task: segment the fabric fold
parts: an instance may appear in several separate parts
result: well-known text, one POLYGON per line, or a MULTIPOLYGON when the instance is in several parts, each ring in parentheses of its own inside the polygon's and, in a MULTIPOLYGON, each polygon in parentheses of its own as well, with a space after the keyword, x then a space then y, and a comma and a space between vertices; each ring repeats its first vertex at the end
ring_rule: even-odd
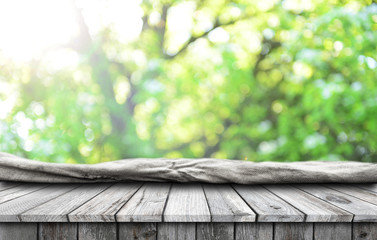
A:
POLYGON ((49 163, 26 159, 10 154, 0 152, 0 180, 5 181, 60 183, 119 182, 141 181, 164 182, 192 182, 215 183, 262 184, 291 183, 370 183, 377 182, 377 165, 373 163, 367 163, 348 161, 333 161, 329 162, 321 161, 291 162, 254 162, 238 160, 206 159, 164 159, 160 158, 150 159, 141 158, 120 160, 95 164, 75 164, 49 163))

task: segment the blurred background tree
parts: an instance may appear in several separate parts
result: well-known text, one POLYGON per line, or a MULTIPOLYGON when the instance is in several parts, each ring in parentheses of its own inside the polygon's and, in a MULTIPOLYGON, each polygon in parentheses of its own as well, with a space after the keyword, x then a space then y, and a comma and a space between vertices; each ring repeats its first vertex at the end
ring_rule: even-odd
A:
POLYGON ((146 0, 78 0, 74 1, 16 0, 0 2, 0 150, 43 161, 75 163, 94 163, 124 158, 139 157, 199 158, 205 157, 267 161, 342 160, 377 161, 377 4, 367 0, 268 0, 258 1, 196 0, 192 1, 146 0))

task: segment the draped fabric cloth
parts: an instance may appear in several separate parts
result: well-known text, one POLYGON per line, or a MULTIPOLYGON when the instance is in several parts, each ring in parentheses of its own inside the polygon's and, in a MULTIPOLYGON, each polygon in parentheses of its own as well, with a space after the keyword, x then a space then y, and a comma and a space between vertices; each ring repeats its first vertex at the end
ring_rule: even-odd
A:
POLYGON ((0 153, 0 180, 5 181, 39 182, 54 183, 75 183, 108 182, 148 181, 159 182, 194 182, 217 183, 259 184, 282 183, 358 183, 377 182, 377 164, 346 161, 334 161, 330 162, 318 161, 296 162, 255 162, 236 160, 204 159, 148 159, 142 158, 121 160, 95 164, 75 164, 49 163, 21 158, 7 153, 0 153))

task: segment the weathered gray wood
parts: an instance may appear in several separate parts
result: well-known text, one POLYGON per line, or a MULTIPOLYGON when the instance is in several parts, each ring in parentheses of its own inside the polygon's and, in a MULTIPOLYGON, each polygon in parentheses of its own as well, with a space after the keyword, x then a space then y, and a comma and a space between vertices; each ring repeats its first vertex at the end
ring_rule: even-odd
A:
POLYGON ((225 184, 218 185, 214 185, 204 184, 203 187, 205 194, 209 207, 211 215, 211 222, 255 222, 256 216, 254 212, 250 208, 234 190, 230 185, 223 185, 225 184))
POLYGON ((352 222, 353 215, 337 207, 317 198, 299 189, 286 185, 267 185, 266 188, 283 199, 302 212, 306 214, 305 222, 352 222))
POLYGON ((377 238, 377 223, 353 223, 353 239, 356 240, 376 240, 377 238))
POLYGON ((274 240, 312 240, 313 238, 313 224, 311 223, 275 223, 274 226, 274 240))
POLYGON ((353 184, 354 186, 368 190, 373 192, 377 192, 377 183, 373 183, 375 184, 353 184))
POLYGON ((20 217, 21 221, 26 222, 68 222, 68 214, 82 205, 103 191, 107 188, 111 186, 111 184, 86 184, 71 191, 61 195, 58 197, 36 207, 21 214, 20 217))
POLYGON ((117 224, 115 223, 78 223, 78 239, 81 240, 112 240, 117 239, 117 224))
POLYGON ((0 205, 0 221, 5 222, 13 222, 20 221, 19 215, 24 212, 35 207, 40 205, 65 193, 72 190, 78 186, 73 184, 54 184, 31 193, 1 204, 0 205))
POLYGON ((327 187, 341 192, 352 196, 360 199, 367 202, 373 203, 373 204, 377 205, 377 193, 366 190, 352 185, 338 184, 326 184, 325 186, 327 187))
POLYGON ((229 240, 234 239, 234 223, 197 223, 197 234, 196 239, 199 240, 229 240))
POLYGON ((25 185, 14 186, 16 187, 9 188, 0 192, 0 203, 3 203, 19 197, 22 196, 26 195, 33 192, 48 186, 47 184, 23 184, 25 185))
POLYGON ((37 240, 37 223, 0 223, 0 239, 3 240, 37 240))
POLYGON ((77 240, 77 223, 39 223, 38 234, 39 240, 77 240))
POLYGON ((304 222, 305 215, 301 212, 292 206, 263 187, 258 185, 234 185, 235 189, 247 203, 257 214, 257 222, 304 222))
POLYGON ((211 220, 210 212, 207 203, 202 186, 196 183, 192 183, 188 184, 173 184, 169 196, 164 214, 164 222, 210 222, 211 220))
POLYGON ((195 240, 196 238, 196 224, 194 223, 176 223, 170 222, 172 223, 158 223, 157 239, 160 240, 195 240))
POLYGON ((235 223, 235 240, 273 240, 273 223, 235 223))
POLYGON ((162 216, 163 212, 169 192, 171 184, 167 183, 147 183, 140 188, 135 194, 119 211, 116 215, 116 220, 119 222, 162 222, 162 216))
POLYGON ((112 186, 101 193, 89 201, 84 204, 68 215, 70 222, 115 222, 115 214, 132 196, 139 188, 141 185, 141 183, 119 183, 112 186))
POLYGON ((351 240, 352 238, 352 223, 314 223, 314 239, 338 240, 351 240))
POLYGON ((0 182, 0 191, 1 191, 11 188, 21 185, 21 183, 19 182, 0 182))
POLYGON ((373 222, 377 221, 377 206, 359 199, 340 192, 323 186, 311 184, 307 184, 303 185, 297 185, 297 187, 319 198, 336 206, 346 210, 354 215, 353 222, 373 222))
POLYGON ((120 223, 118 224, 119 230, 119 239, 122 240, 153 240, 157 239, 157 232, 156 223, 120 223))

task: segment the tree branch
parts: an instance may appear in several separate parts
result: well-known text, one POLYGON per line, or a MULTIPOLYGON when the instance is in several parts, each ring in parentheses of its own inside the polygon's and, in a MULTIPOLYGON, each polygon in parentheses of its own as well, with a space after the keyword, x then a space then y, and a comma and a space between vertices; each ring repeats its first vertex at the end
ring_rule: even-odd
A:
POLYGON ((141 32, 144 32, 145 30, 150 28, 150 26, 148 22, 149 15, 148 17, 148 15, 144 15, 142 18, 143 23, 141 32))
POLYGON ((220 23, 220 22, 219 18, 216 18, 215 22, 212 28, 201 34, 196 36, 191 35, 190 39, 174 54, 172 55, 164 55, 166 59, 172 59, 179 55, 183 52, 188 48, 190 44, 201 38, 205 37, 211 32, 217 28, 219 27, 223 27, 234 24, 235 23, 239 21, 244 20, 250 17, 251 16, 245 16, 238 19, 235 19, 225 23, 220 23))
POLYGON ((205 149, 205 154, 204 152, 203 157, 207 158, 211 157, 212 154, 220 150, 221 144, 224 139, 224 136, 229 127, 233 124, 232 123, 230 119, 226 119, 224 122, 224 129, 221 135, 218 136, 218 142, 213 146, 209 147, 205 149))
POLYGON ((126 76, 129 81, 130 89, 130 94, 128 95, 126 100, 124 104, 123 104, 125 108, 130 115, 133 115, 136 105, 133 101, 133 97, 137 94, 137 91, 135 86, 131 81, 132 73, 126 68, 124 64, 121 63, 114 60, 111 61, 111 65, 112 64, 116 66, 122 75, 126 76))
POLYGON ((160 46, 161 55, 164 55, 164 46, 166 29, 167 19, 168 9, 169 11, 170 6, 169 4, 165 4, 164 6, 163 4, 162 10, 161 19, 156 29, 157 32, 159 36, 160 40, 160 46))
POLYGON ((271 40, 267 40, 264 38, 262 42, 263 45, 269 45, 269 47, 268 51, 264 52, 263 53, 263 49, 258 56, 256 61, 254 65, 253 74, 254 77, 256 78, 257 75, 260 71, 259 65, 268 55, 270 53, 277 48, 281 46, 281 43, 276 41, 271 40))
MULTIPOLYGON (((113 133, 119 134, 123 134, 126 130, 126 121, 123 114, 118 113, 123 112, 120 105, 116 102, 114 89, 113 86, 112 76, 109 72, 108 67, 111 62, 107 59, 105 54, 101 48, 97 48, 89 55, 89 64, 91 65, 93 72, 93 78, 100 87, 100 89, 105 98, 105 105, 109 113, 110 118, 113 128, 113 133)), ((71 0, 72 9, 75 13, 76 21, 79 26, 79 33, 77 37, 72 39, 67 45, 67 46, 80 53, 87 53, 90 47, 94 45, 93 41, 90 36, 89 29, 82 14, 82 10, 77 7, 75 0, 71 0)))
POLYGON ((77 37, 76 38, 72 38, 66 45, 66 47, 69 47, 78 52, 82 53, 86 51, 89 45, 90 47, 92 43, 92 41, 87 24, 86 24, 83 16, 82 11, 77 5, 75 0, 70 0, 70 3, 74 13, 76 21, 78 25, 79 29, 79 33, 77 37))

